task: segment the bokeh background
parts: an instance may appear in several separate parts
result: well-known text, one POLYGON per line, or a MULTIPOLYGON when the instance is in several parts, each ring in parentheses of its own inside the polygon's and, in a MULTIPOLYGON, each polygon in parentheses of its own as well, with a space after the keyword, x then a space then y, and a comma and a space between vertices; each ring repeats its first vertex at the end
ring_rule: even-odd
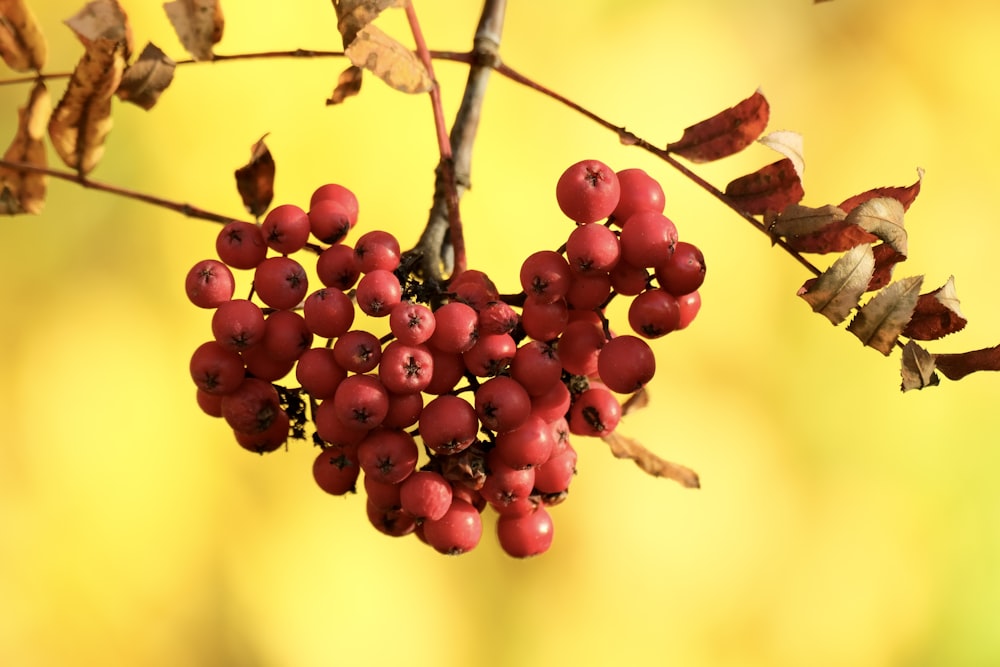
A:
MULTIPOLYGON (((661 180, 681 235, 704 248, 709 267, 702 313, 690 329, 660 340, 652 407, 627 419, 622 430, 700 473, 704 488, 692 492, 612 458, 600 442, 579 441, 579 473, 568 502, 554 509, 556 540, 548 555, 523 562, 504 557, 489 530, 476 552, 449 559, 410 538, 394 541, 368 526, 362 496, 334 499, 317 490, 311 478, 312 449, 303 442, 262 458, 239 449, 224 424, 199 412, 187 368, 191 351, 209 336, 209 314, 188 304, 181 284, 190 265, 212 254, 217 225, 53 180, 44 215, 3 219, 0 271, 0 665, 482 665, 899 666, 1000 664, 1000 491, 996 482, 999 378, 987 372, 922 392, 899 392, 898 357, 884 358, 811 311, 794 293, 809 275, 750 226, 654 158, 542 96, 494 76, 474 157, 473 188, 463 203, 471 263, 513 290, 518 262, 532 250, 557 247, 569 230, 553 199, 554 180, 571 162, 595 156, 617 168, 642 167, 661 180)), ((1000 343, 996 290, 998 147, 1000 6, 977 2, 871 2, 590 0, 583 2, 511 2, 501 52, 508 64, 659 145, 677 139, 683 128, 762 89, 772 103, 772 127, 805 135, 807 205, 834 203, 875 186, 909 184, 925 168, 923 191, 908 214, 911 256, 895 275, 925 274, 928 289, 955 275, 968 330, 929 346, 934 351, 963 351, 1000 343)), ((154 111, 116 103, 115 126, 95 178, 245 219, 232 176, 264 132, 277 162, 276 203, 306 203, 314 187, 334 180, 355 189, 362 205, 361 229, 386 228, 412 244, 429 208, 436 153, 429 100, 404 96, 369 78, 360 97, 334 109, 323 105, 345 61, 315 58, 184 66, 154 111)), ((224 2, 227 24, 218 53, 341 46, 328 1, 224 2)), ((468 49, 480 4, 421 0, 417 7, 431 48, 468 49)), ((80 7, 72 2, 30 2, 50 40, 50 72, 71 70, 81 50, 63 21, 80 7)), ((138 47, 150 39, 176 58, 185 56, 158 3, 126 2, 138 47)), ((777 158, 757 146, 698 171, 719 185, 777 158)), ((0 135, 11 137, 27 86, 0 86, 0 135)), ((456 110, 465 74, 459 64, 437 64, 448 116, 456 110)), ((397 10, 379 20, 382 27, 406 40, 405 20, 397 10)))

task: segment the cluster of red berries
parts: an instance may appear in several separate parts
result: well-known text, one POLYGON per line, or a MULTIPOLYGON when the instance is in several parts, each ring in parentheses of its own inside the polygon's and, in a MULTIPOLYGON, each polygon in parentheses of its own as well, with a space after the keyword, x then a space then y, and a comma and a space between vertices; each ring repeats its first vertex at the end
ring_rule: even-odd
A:
POLYGON ((622 414, 618 396, 640 390, 655 374, 655 357, 646 341, 687 326, 698 310, 705 263, 697 247, 678 241, 675 225, 665 216, 661 185, 640 169, 614 170, 590 159, 571 166, 557 182, 558 206, 577 224, 562 250, 534 252, 520 265, 521 294, 502 295, 487 274, 469 269, 442 285, 419 279, 393 235, 379 230, 362 234, 351 246, 344 242, 358 220, 358 201, 348 189, 332 183, 315 190, 307 211, 289 203, 272 209, 260 224, 232 221, 217 235, 217 258, 200 260, 187 274, 186 291, 194 305, 212 310, 212 339, 197 347, 189 363, 200 407, 210 415, 224 418, 242 447, 260 453, 276 450, 291 437, 303 438, 310 421, 320 450, 313 464, 313 477, 321 489, 337 495, 355 491, 362 472, 369 521, 380 531, 396 537, 412 533, 441 553, 462 554, 479 544, 483 528, 481 513, 488 505, 497 511, 496 532, 503 550, 518 558, 544 553, 552 543, 553 523, 547 508, 564 500, 576 470, 577 454, 570 442, 571 436, 605 436, 614 430, 622 414), (617 296, 632 297, 627 317, 634 334, 613 335, 604 310, 617 296), (235 298, 234 269, 254 272, 249 298, 235 298), (304 249, 316 253, 315 276, 322 285, 310 291, 308 272, 296 258, 304 249), (293 376, 299 387, 287 388, 277 383, 293 376))

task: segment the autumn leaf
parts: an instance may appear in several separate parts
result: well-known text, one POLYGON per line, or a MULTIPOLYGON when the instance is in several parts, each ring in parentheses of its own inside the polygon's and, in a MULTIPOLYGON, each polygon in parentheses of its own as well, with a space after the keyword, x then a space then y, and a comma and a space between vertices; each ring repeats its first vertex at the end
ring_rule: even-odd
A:
POLYGON ((381 12, 390 7, 404 7, 408 0, 333 0, 333 5, 338 17, 338 29, 341 34, 345 50, 353 42, 359 32, 369 25, 381 12))
POLYGON ((716 160, 739 152, 755 141, 765 129, 769 118, 769 104, 759 89, 750 97, 710 118, 686 128, 680 140, 667 145, 667 152, 675 153, 693 162, 706 162, 716 160))
POLYGON ((163 5, 169 19, 179 39, 186 50, 197 60, 203 61, 214 59, 213 48, 222 38, 224 26, 224 18, 219 0, 174 0, 163 5))
POLYGON ((876 197, 867 200, 854 207, 847 215, 846 222, 856 225, 880 239, 886 243, 903 256, 907 256, 907 234, 904 228, 904 206, 899 200, 889 197, 876 197))
POLYGON ((849 250, 839 258, 815 280, 809 282, 798 294, 810 304, 814 312, 820 313, 826 317, 835 325, 843 321, 858 304, 866 289, 874 269, 875 259, 870 246, 863 244, 849 250))
POLYGON ((870 244, 879 240, 875 236, 865 231, 856 225, 849 223, 844 220, 833 220, 816 232, 786 238, 786 243, 790 248, 799 252, 824 254, 832 252, 843 252, 861 244, 870 244))
POLYGON ((609 445, 612 454, 617 458, 632 460, 645 472, 655 477, 662 477, 676 481, 687 488, 700 488, 700 482, 697 474, 692 470, 684 466, 667 461, 648 450, 637 441, 615 431, 601 438, 609 445))
POLYGON ((776 237, 789 238, 809 235, 821 231, 833 222, 843 221, 846 217, 846 213, 838 207, 827 205, 817 208, 809 207, 798 204, 793 204, 788 206, 778 215, 771 220, 768 226, 769 233, 776 237))
POLYGON ((326 102, 327 106, 340 104, 348 98, 357 95, 360 91, 363 78, 363 69, 352 64, 340 74, 337 85, 334 90, 331 96, 326 102))
POLYGON ((875 291, 883 288, 891 282, 892 274, 896 264, 906 260, 906 256, 899 253, 891 246, 885 243, 879 243, 872 246, 873 251, 875 258, 875 269, 871 280, 868 286, 868 291, 875 291))
POLYGON ((903 335, 916 340, 935 340, 963 329, 967 322, 961 312, 959 300, 955 289, 954 275, 940 288, 927 294, 920 295, 912 317, 904 330, 903 335))
POLYGON ((649 394, 646 388, 643 387, 628 397, 622 404, 622 417, 647 407, 650 401, 649 394))
POLYGON ((234 172, 238 191, 248 212, 256 217, 261 216, 269 207, 273 199, 273 186, 275 174, 275 164, 272 156, 264 141, 267 135, 258 140, 251 148, 251 156, 248 163, 234 172))
POLYGON ((133 50, 132 34, 126 13, 116 0, 92 0, 76 14, 65 21, 66 25, 71 28, 85 46, 99 38, 104 38, 123 43, 125 48, 123 55, 126 61, 130 58, 133 50))
POLYGON ((938 376, 935 372, 935 361, 932 355, 911 340, 907 342, 903 349, 901 364, 901 388, 904 392, 913 389, 922 389, 929 386, 937 386, 940 381, 938 376))
POLYGON ((151 109, 156 103, 163 91, 169 86, 173 79, 176 63, 161 50, 152 43, 147 43, 138 59, 126 68, 116 93, 120 100, 133 103, 147 110, 151 109))
POLYGON ((888 356, 891 352, 893 346, 912 315, 919 296, 919 290, 923 280, 923 276, 915 276, 896 281, 878 292, 872 299, 859 309, 857 314, 848 327, 849 331, 859 338, 866 346, 870 346, 888 356))
POLYGON ((924 173, 923 169, 918 169, 918 179, 913 185, 902 187, 883 187, 872 189, 854 196, 843 202, 840 207, 848 213, 863 202, 880 197, 891 197, 898 200, 903 206, 904 211, 908 210, 919 193, 924 173))
POLYGON ((106 38, 97 38, 91 42, 75 69, 65 92, 52 115, 48 128, 53 147, 67 166, 85 175, 94 168, 104 153, 104 142, 112 126, 111 109, 112 98, 120 83, 124 69, 123 44, 106 38))
POLYGON ((32 70, 39 71, 44 67, 47 57, 47 43, 35 17, 23 0, 0 0, 0 53, 8 66, 15 71, 24 72, 32 70))
POLYGON ((356 39, 346 48, 346 55, 356 67, 364 67, 380 78, 393 88, 406 93, 419 93, 431 91, 433 83, 424 65, 415 54, 396 40, 373 25, 369 25, 358 33, 356 39))
POLYGON ((938 370, 948 378, 952 380, 959 380, 969 374, 979 371, 1000 371, 1000 345, 992 347, 963 353, 947 354, 935 354, 935 363, 938 370))
MULTIPOLYGON (((7 161, 45 167, 47 163, 44 141, 46 127, 52 111, 50 96, 43 82, 39 82, 32 89, 27 105, 18 111, 19 121, 16 136, 2 158, 7 161)), ((46 192, 47 176, 41 173, 15 170, 7 167, 0 167, 0 211, 9 214, 25 213, 38 214, 43 209, 46 192)))
POLYGON ((737 178, 727 185, 725 193, 735 206, 751 215, 761 215, 781 210, 801 200, 804 194, 800 179, 790 159, 786 158, 762 168, 754 173, 737 178))
POLYGON ((800 180, 804 177, 804 158, 803 139, 801 134, 785 130, 772 132, 758 139, 758 142, 774 150, 790 160, 800 180))

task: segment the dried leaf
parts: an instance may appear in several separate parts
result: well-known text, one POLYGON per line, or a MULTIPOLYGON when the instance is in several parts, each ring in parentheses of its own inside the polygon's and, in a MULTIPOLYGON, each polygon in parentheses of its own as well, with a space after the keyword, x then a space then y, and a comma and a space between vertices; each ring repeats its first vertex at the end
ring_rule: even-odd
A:
POLYGON ((211 60, 214 56, 212 47, 223 38, 224 20, 220 0, 174 0, 163 5, 169 19, 184 48, 197 60, 211 60))
MULTIPOLYGON (((44 141, 46 129, 52 110, 50 96, 43 82, 39 82, 32 88, 27 105, 19 110, 19 123, 15 138, 3 156, 4 160, 42 167, 48 166, 44 141)), ((0 211, 9 214, 25 213, 36 214, 40 213, 44 205, 48 177, 41 173, 16 170, 0 166, 0 211)))
POLYGON ((363 69, 352 64, 340 74, 337 85, 334 90, 331 96, 326 103, 328 105, 336 105, 341 103, 349 97, 357 95, 360 91, 363 78, 363 69))
POLYGON ((951 354, 935 354, 935 362, 937 369, 948 378, 952 380, 958 380, 973 372, 986 370, 993 371, 1000 371, 1000 345, 992 347, 963 353, 951 354))
POLYGON ((774 236, 785 238, 790 238, 804 236, 820 232, 832 223, 841 221, 846 218, 846 213, 838 207, 827 205, 817 208, 808 207, 797 204, 791 204, 769 223, 768 230, 774 236))
POLYGON ((408 0, 333 0, 333 5, 338 17, 338 29, 342 36, 344 48, 347 48, 354 40, 357 34, 368 25, 384 10, 391 7, 403 7, 408 0))
POLYGON ((865 345, 870 346, 888 356, 893 346, 912 315, 919 296, 919 290, 923 280, 923 276, 915 276, 896 281, 880 291, 867 303, 859 309, 857 314, 848 327, 848 331, 856 335, 865 345))
POLYGON ((126 69, 116 93, 120 100, 133 103, 147 110, 151 109, 155 105, 161 94, 172 82, 176 63, 161 50, 152 43, 148 43, 136 61, 126 69))
POLYGON ((744 149, 759 137, 766 127, 769 117, 769 104, 759 89, 750 97, 710 118, 686 128, 681 139, 667 146, 667 151, 678 154, 694 162, 705 162, 719 159, 738 152, 744 149))
POLYGON ((875 291, 881 289, 890 283, 895 265, 898 263, 906 260, 906 256, 899 253, 891 246, 885 243, 879 243, 872 246, 873 251, 875 258, 875 269, 871 280, 868 286, 868 291, 875 291))
POLYGON ((118 42, 122 42, 125 46, 124 57, 126 61, 130 58, 133 50, 132 34, 126 13, 116 0, 92 0, 75 15, 64 21, 67 26, 71 28, 85 46, 97 39, 102 37, 118 42))
POLYGON ((918 179, 913 185, 902 187, 886 187, 876 188, 854 196, 842 203, 840 207, 848 213, 863 202, 879 197, 891 197, 897 199, 903 206, 904 211, 908 210, 918 194, 919 194, 924 171, 918 168, 918 179))
POLYGON ((697 474, 692 470, 684 466, 664 460, 647 449, 637 441, 615 431, 601 438, 609 445, 612 454, 617 458, 633 460, 643 471, 655 477, 664 477, 678 482, 686 488, 700 488, 700 482, 697 474))
POLYGON ((787 246, 799 252, 823 254, 833 252, 843 252, 861 244, 870 244, 879 240, 875 236, 855 225, 842 220, 834 220, 818 231, 798 236, 793 236, 786 239, 787 246))
POLYGON ((54 112, 48 126, 49 136, 56 151, 67 166, 85 174, 94 168, 104 153, 104 141, 112 126, 111 103, 114 92, 119 86, 124 68, 123 44, 106 38, 96 38, 88 47, 75 69, 65 92, 54 112))
POLYGON ((937 386, 940 381, 938 376, 935 372, 935 361, 932 355, 911 340, 903 347, 901 366, 901 388, 904 392, 913 389, 922 389, 929 386, 937 386))
POLYGON ((874 270, 875 258, 869 245, 859 245, 846 252, 815 280, 808 283, 809 287, 799 291, 799 295, 809 303, 814 311, 823 314, 835 325, 843 321, 858 304, 861 297, 865 291, 874 270))
POLYGON ((954 276, 950 276, 946 284, 937 290, 920 296, 911 319, 904 330, 903 335, 916 340, 935 340, 963 329, 967 322, 961 312, 954 283, 954 276))
POLYGON ((47 43, 35 17, 23 0, 0 0, 0 53, 8 66, 15 71, 24 72, 32 70, 39 71, 44 67, 47 57, 47 43))
POLYGON ((848 213, 846 221, 856 225, 885 242, 903 256, 907 256, 907 234, 904 227, 904 206, 899 200, 889 197, 877 197, 865 201, 854 208, 848 213))
POLYGON ((725 194, 739 209, 751 215, 763 215, 780 211, 802 199, 804 192, 798 175, 795 170, 791 160, 786 158, 762 168, 755 172, 735 179, 726 186, 725 194))
POLYGON ((622 415, 623 417, 638 410, 642 409, 648 406, 649 402, 649 395, 647 390, 644 386, 626 399, 622 405, 622 415))
POLYGON ((346 55, 354 65, 367 69, 397 90, 408 93, 419 93, 431 91, 433 83, 425 67, 418 57, 399 42, 373 25, 369 25, 358 33, 356 39, 346 48, 346 55))
POLYGON ((804 151, 802 134, 785 130, 772 132, 760 138, 758 142, 776 151, 792 161, 796 173, 801 181, 804 174, 804 151))
POLYGON ((263 135, 251 148, 251 157, 248 163, 234 172, 238 191, 248 212, 256 217, 261 216, 269 207, 274 195, 273 188, 275 173, 275 164, 272 156, 264 141, 267 135, 263 135))

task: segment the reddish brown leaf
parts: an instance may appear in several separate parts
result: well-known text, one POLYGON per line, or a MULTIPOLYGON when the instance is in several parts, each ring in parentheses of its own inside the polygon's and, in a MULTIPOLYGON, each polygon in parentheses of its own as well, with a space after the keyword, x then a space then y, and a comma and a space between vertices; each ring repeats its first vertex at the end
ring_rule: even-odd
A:
POLYGON ((870 346, 888 356, 913 312, 919 295, 919 290, 923 279, 922 275, 903 279, 891 284, 877 293, 870 301, 860 308, 848 327, 849 331, 858 337, 866 346, 870 346))
POLYGON ((992 347, 963 353, 951 354, 935 354, 935 363, 938 370, 951 380, 958 380, 973 372, 980 371, 1000 371, 1000 345, 992 347))
POLYGON ((939 289, 929 293, 920 295, 913 315, 903 332, 903 335, 916 340, 935 340, 963 329, 967 322, 960 310, 960 306, 954 286, 954 276, 951 276, 945 284, 939 289))
MULTIPOLYGON (((47 163, 44 139, 47 125, 52 111, 50 96, 43 82, 39 82, 32 89, 27 105, 19 110, 19 122, 16 136, 2 158, 8 161, 28 164, 38 167, 45 167, 47 163)), ((47 176, 41 173, 16 170, 0 166, 0 212, 11 214, 24 213, 38 214, 42 211, 46 194, 47 176)))
POLYGON ((739 209, 753 215, 763 215, 776 212, 800 201, 804 195, 802 185, 793 163, 790 159, 784 158, 753 173, 737 178, 727 185, 725 192, 728 198, 734 202, 739 209))
POLYGON ((170 21, 184 48, 197 60, 210 60, 214 57, 213 48, 222 38, 224 27, 224 20, 220 0, 174 0, 163 5, 170 21))
POLYGON ((345 49, 353 42, 358 33, 371 23, 382 11, 388 8, 405 6, 406 0, 333 0, 333 5, 338 17, 338 29, 341 34, 345 49))
POLYGON ((275 165, 272 155, 264 143, 265 135, 251 147, 251 157, 248 163, 234 172, 238 191, 248 212, 256 217, 261 216, 269 207, 274 196, 273 188, 275 173, 275 165))
POLYGON ((155 104, 164 90, 169 86, 173 79, 176 63, 152 43, 148 43, 136 61, 126 69, 116 93, 121 100, 133 103, 147 110, 151 109, 155 104))
POLYGON ((617 458, 632 460, 645 472, 655 477, 664 477, 676 481, 687 488, 700 488, 700 483, 697 473, 687 467, 664 460, 647 449, 637 441, 615 431, 602 438, 609 446, 613 455, 617 458))
POLYGON ((130 59, 133 49, 132 34, 126 13, 116 0, 92 0, 76 14, 65 21, 66 25, 71 28, 85 46, 89 45, 94 40, 102 37, 117 42, 122 42, 125 48, 124 57, 126 61, 130 59))
POLYGON ((756 140, 766 128, 769 117, 769 104, 759 89, 750 97, 710 118, 686 128, 681 139, 668 145, 667 150, 694 162, 705 162, 719 159, 741 151, 756 140))
POLYGON ((913 389, 922 389, 929 386, 937 386, 940 381, 938 375, 934 372, 935 368, 934 356, 929 353, 911 340, 903 348, 901 364, 901 388, 904 392, 913 389))
POLYGON ((786 239, 788 246, 800 252, 821 254, 833 252, 843 252, 861 244, 870 244, 879 240, 875 236, 865 231, 856 225, 849 223, 844 220, 834 220, 818 231, 800 236, 790 237, 786 239))
POLYGON ((23 0, 0 0, 0 54, 8 66, 15 71, 24 72, 31 70, 40 70, 44 67, 47 56, 47 43, 33 14, 23 0))
POLYGON ((363 77, 363 69, 352 64, 340 74, 337 85, 334 90, 331 96, 326 102, 327 106, 341 104, 345 99, 359 94, 361 88, 363 77))
POLYGON ((886 187, 876 188, 854 196, 842 203, 840 207, 849 213, 854 208, 860 204, 871 199, 882 197, 890 197, 896 199, 902 203, 904 211, 908 209, 919 193, 924 172, 922 169, 918 169, 918 180, 913 184, 909 186, 886 187))
POLYGON ((85 174, 94 168, 104 153, 104 141, 112 126, 111 109, 112 98, 120 83, 124 67, 123 44, 106 38, 97 38, 90 43, 86 52, 77 65, 64 94, 52 115, 48 128, 53 147, 67 166, 85 174))
POLYGON ((893 271, 896 264, 906 260, 906 256, 900 254, 891 246, 885 243, 878 243, 873 246, 873 251, 875 258, 875 270, 868 286, 867 291, 876 291, 888 285, 891 281, 893 271))

